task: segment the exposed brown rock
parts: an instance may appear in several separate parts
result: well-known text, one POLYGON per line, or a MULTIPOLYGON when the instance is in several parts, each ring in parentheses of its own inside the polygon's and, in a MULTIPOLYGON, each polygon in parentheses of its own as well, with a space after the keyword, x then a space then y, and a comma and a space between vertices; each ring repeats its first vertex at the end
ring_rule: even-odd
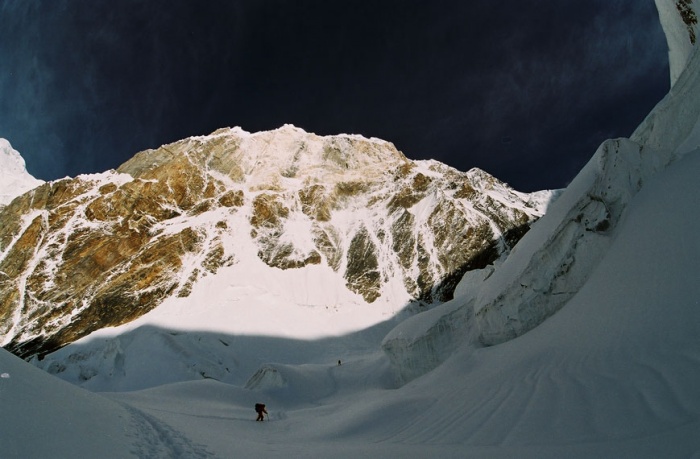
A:
POLYGON ((230 190, 225 192, 219 197, 218 202, 221 206, 228 207, 241 207, 244 203, 244 195, 243 191, 239 190, 230 190))
POLYGON ((251 226, 258 228, 262 227, 273 228, 279 228, 282 223, 282 219, 289 215, 289 209, 279 200, 277 195, 269 194, 259 194, 253 201, 253 210, 250 220, 251 226))
POLYGON ((345 276, 347 283, 347 287, 354 292, 362 295, 365 300, 371 303, 379 297, 381 287, 379 267, 376 246, 372 241, 366 228, 362 228, 356 233, 351 242, 348 253, 347 268, 345 276))
POLYGON ((302 204, 302 212, 316 221, 324 222, 330 220, 331 216, 331 210, 333 206, 333 201, 327 194, 325 186, 317 184, 302 189, 298 191, 299 198, 302 204))
POLYGON ((118 325, 137 318, 171 296, 188 297, 202 276, 215 275, 221 267, 236 263, 237 256, 223 241, 223 235, 244 238, 268 267, 299 270, 308 265, 326 264, 343 277, 348 288, 370 303, 379 299, 389 278, 401 278, 409 296, 423 302, 448 299, 464 271, 490 263, 519 238, 538 214, 517 210, 510 202, 519 202, 505 185, 479 170, 462 173, 433 161, 428 169, 408 160, 389 143, 347 136, 321 138, 287 126, 277 131, 252 135, 225 129, 206 137, 196 137, 139 153, 114 172, 98 177, 81 177, 45 183, 0 209, 0 329, 7 348, 22 356, 47 353, 104 326, 118 325), (290 223, 305 229, 306 244, 297 247, 287 233, 290 223), (183 257, 199 260, 199 266, 183 274, 183 257), (482 191, 496 190, 509 198, 500 202, 482 191))

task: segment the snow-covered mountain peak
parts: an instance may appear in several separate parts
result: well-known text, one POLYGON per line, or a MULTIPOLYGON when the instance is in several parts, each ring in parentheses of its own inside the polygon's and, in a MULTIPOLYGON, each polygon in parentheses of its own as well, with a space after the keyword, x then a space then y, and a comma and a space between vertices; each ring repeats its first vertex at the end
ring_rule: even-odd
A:
POLYGON ((0 167, 4 173, 14 173, 16 174, 26 172, 26 168, 24 160, 18 152, 13 149, 9 141, 3 138, 0 138, 0 167))
POLYGON ((13 149, 9 141, 0 137, 0 174, 3 178, 0 184, 0 206, 6 205, 17 196, 43 183, 43 181, 36 179, 27 172, 25 162, 20 153, 13 149))
MULTIPOLYGON (((221 129, 207 136, 192 137, 137 154, 113 172, 51 182, 13 202, 0 216, 0 269, 8 278, 0 286, 0 313, 7 319, 0 323, 3 343, 21 355, 47 352, 94 330, 135 320, 158 306, 191 310, 201 329, 219 329, 223 324, 227 332, 282 335, 306 338, 343 333, 376 324, 406 307, 414 309, 449 299, 462 273, 485 265, 505 254, 541 214, 549 195, 519 193, 482 171, 461 172, 435 161, 410 161, 389 142, 355 135, 318 136, 288 125, 272 131, 250 133, 239 128, 221 129), (217 320, 213 317, 239 317, 231 311, 243 296, 245 303, 297 311, 298 320, 260 325, 258 320, 217 320), (323 327, 306 326, 334 312, 323 327), (211 313, 212 302, 220 312, 211 313)), ((157 314, 151 325, 174 327, 171 314, 157 314)))
POLYGON ((187 154, 190 159, 215 173, 220 173, 236 183, 245 183, 249 189, 263 189, 298 188, 315 183, 330 185, 341 182, 374 180, 383 175, 389 169, 409 165, 409 160, 390 143, 376 138, 369 139, 356 135, 318 136, 291 125, 285 125, 275 130, 250 133, 238 127, 219 129, 210 135, 193 137, 153 150, 142 152, 120 167, 120 171, 137 176, 145 169, 163 161, 175 160, 178 155, 187 154), (162 154, 168 151, 172 156, 162 154))

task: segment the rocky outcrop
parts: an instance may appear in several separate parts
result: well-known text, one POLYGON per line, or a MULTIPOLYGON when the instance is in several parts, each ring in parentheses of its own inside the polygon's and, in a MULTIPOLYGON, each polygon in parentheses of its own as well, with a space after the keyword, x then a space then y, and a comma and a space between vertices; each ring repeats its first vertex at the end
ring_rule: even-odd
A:
POLYGON ((222 129, 209 136, 195 137, 139 153, 115 171, 47 183, 18 198, 0 212, 0 329, 4 346, 21 356, 43 355, 100 328, 126 323, 154 308, 169 296, 187 297, 203 277, 216 274, 221 267, 239 263, 250 252, 271 269, 299 269, 324 263, 344 279, 347 288, 368 304, 397 292, 396 283, 405 294, 395 301, 415 300, 427 303, 449 299, 464 271, 485 266, 506 251, 543 211, 547 196, 518 193, 479 169, 463 173, 436 162, 411 162, 388 142, 356 136, 319 137, 288 125, 275 131, 251 134, 239 129, 222 129))

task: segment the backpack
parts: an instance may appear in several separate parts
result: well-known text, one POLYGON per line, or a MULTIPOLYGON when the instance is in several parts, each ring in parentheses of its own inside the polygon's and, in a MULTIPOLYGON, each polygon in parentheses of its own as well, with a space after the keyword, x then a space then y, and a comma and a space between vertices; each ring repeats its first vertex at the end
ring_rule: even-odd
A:
POLYGON ((265 408, 265 404, 257 403, 255 405, 255 411, 258 413, 262 412, 264 409, 265 408))

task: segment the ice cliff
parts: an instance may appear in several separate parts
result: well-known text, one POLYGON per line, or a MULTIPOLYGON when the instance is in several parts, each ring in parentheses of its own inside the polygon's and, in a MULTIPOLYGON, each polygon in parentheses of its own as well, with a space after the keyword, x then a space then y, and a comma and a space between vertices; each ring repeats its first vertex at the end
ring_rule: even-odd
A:
POLYGON ((700 65, 696 46, 697 22, 697 1, 656 0, 657 6, 669 46, 672 88, 628 139, 605 140, 587 164, 546 213, 519 242, 501 266, 487 268, 478 279, 475 272, 467 274, 462 282, 471 285, 451 301, 429 312, 431 318, 417 317, 406 320, 387 335, 382 346, 402 379, 408 381, 434 368, 454 351, 459 344, 467 342, 475 346, 492 346, 518 337, 537 326, 560 309, 577 294, 614 240, 618 226, 624 219, 627 206, 649 179, 700 146, 700 65))

